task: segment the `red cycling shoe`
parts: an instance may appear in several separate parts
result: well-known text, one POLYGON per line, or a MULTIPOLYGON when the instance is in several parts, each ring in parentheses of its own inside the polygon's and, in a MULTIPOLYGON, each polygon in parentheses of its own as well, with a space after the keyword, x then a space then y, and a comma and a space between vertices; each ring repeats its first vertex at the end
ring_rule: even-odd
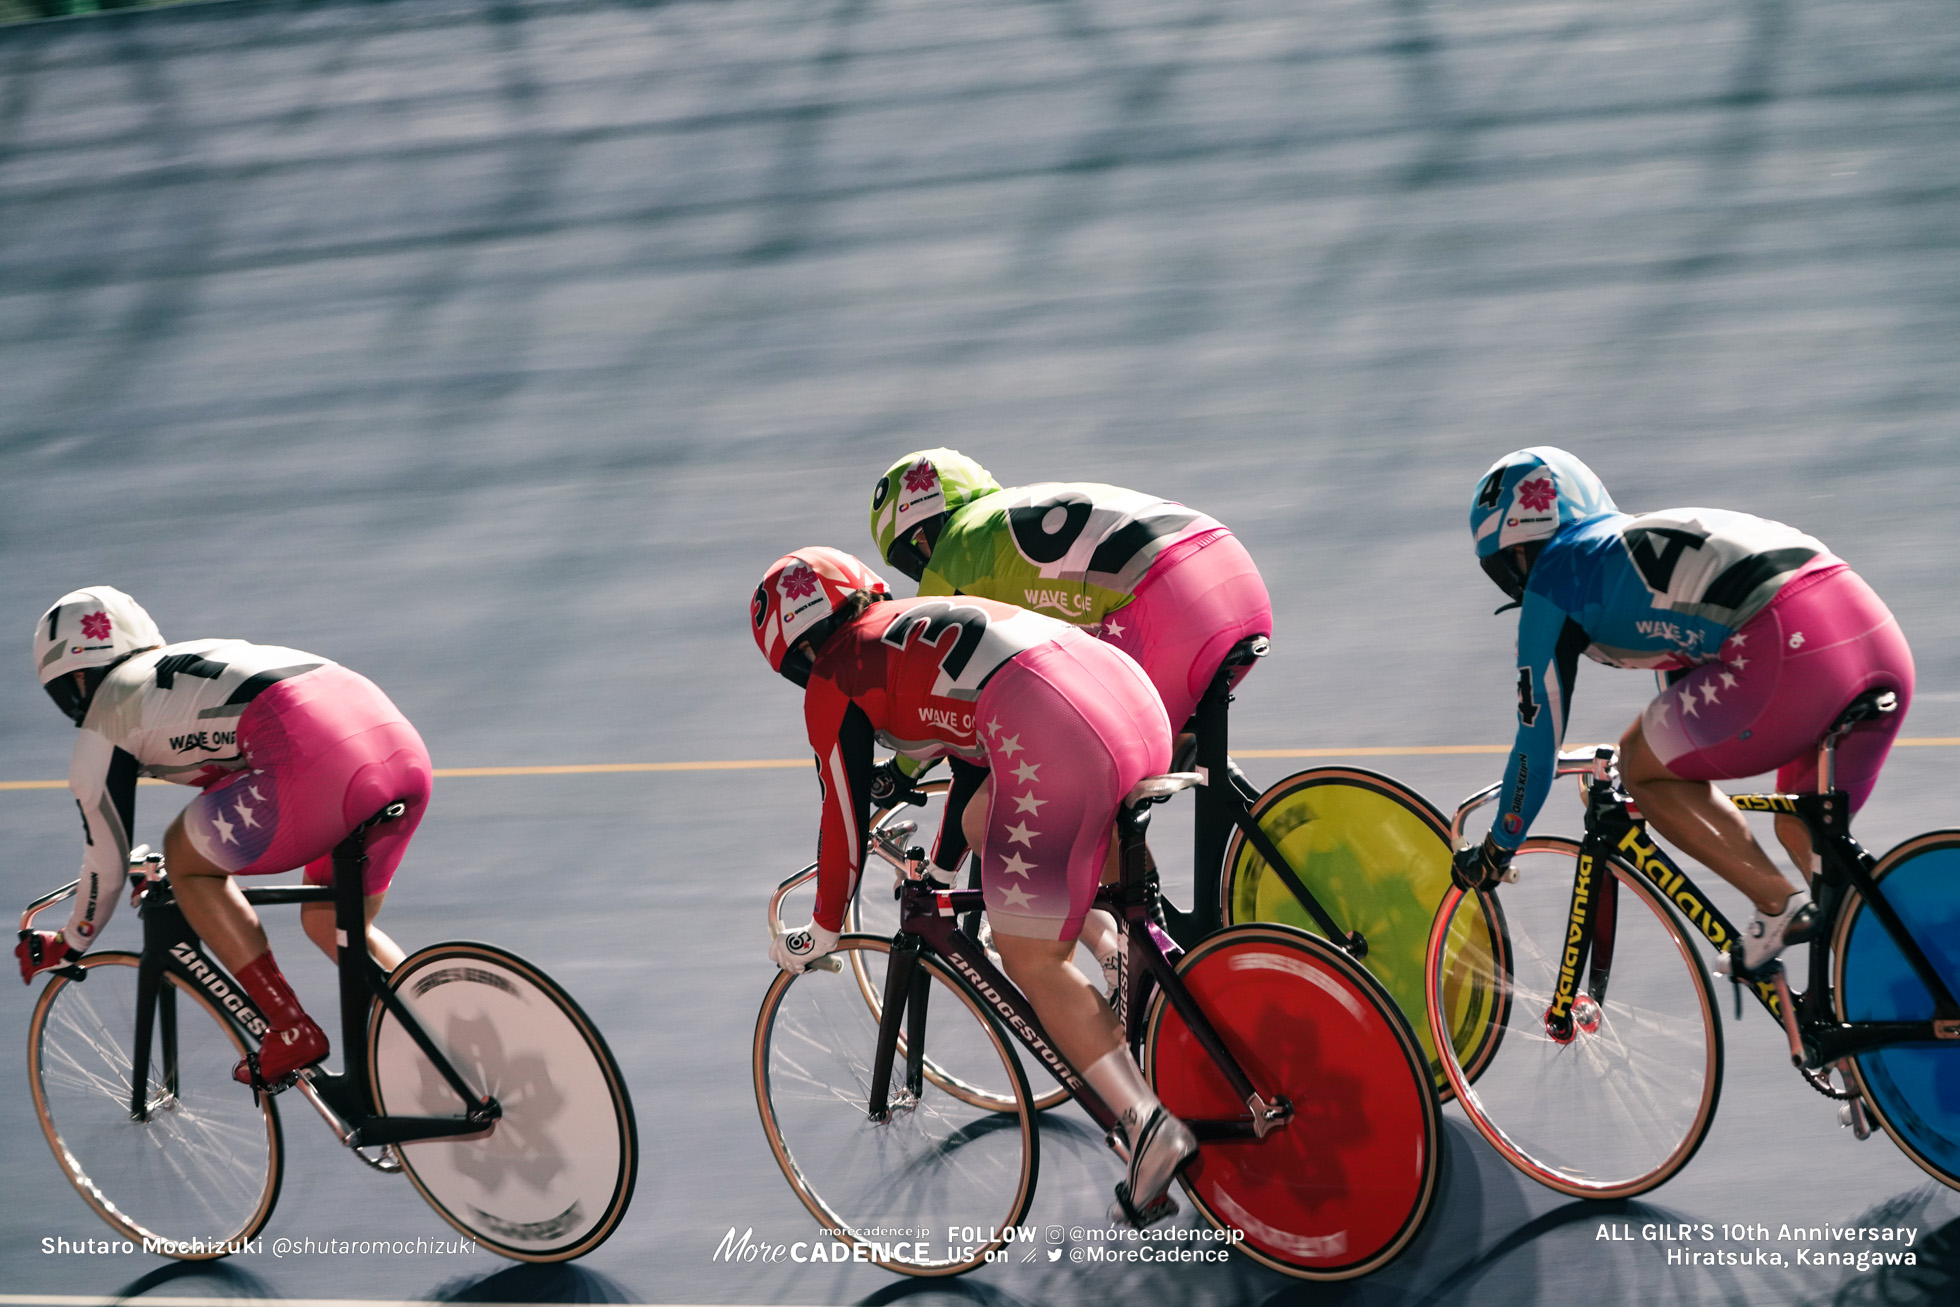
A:
POLYGON ((262 1040, 258 1052, 249 1054, 234 1067, 234 1079, 260 1090, 283 1088, 282 1082, 302 1068, 321 1061, 329 1052, 328 1038, 304 1012, 269 951, 238 970, 237 979, 257 1005, 271 1029, 262 1040))
POLYGON ((297 1026, 268 1032, 258 1052, 249 1054, 234 1066, 234 1079, 259 1089, 271 1089, 295 1072, 322 1060, 329 1053, 329 1040, 315 1023, 302 1015, 297 1026))

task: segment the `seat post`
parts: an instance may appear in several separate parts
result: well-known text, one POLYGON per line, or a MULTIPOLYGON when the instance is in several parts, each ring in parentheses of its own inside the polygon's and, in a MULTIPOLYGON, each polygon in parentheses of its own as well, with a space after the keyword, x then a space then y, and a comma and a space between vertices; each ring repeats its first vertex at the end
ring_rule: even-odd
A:
POLYGON ((1837 743, 1858 724, 1897 711, 1898 697, 1895 691, 1881 687, 1866 690, 1844 708, 1827 731, 1819 747, 1818 764, 1819 793, 1828 793, 1836 789, 1835 752, 1837 743))
MULTIPOLYGON (((342 1066, 351 1080, 357 1067, 364 1063, 368 1016, 372 998, 366 977, 367 949, 364 883, 368 859, 365 848, 368 825, 363 824, 334 847, 332 857, 339 991, 342 1022, 342 1066)), ((365 1101, 367 1094, 365 1074, 353 1086, 365 1101)), ((366 1104, 368 1113, 373 1111, 372 1103, 366 1104)))
POLYGON ((1231 788, 1228 727, 1232 666, 1228 663, 1213 676, 1191 719, 1196 733, 1196 760, 1207 781, 1197 789, 1194 830, 1193 901, 1190 917, 1195 930, 1193 942, 1220 929, 1223 921, 1218 895, 1224 857, 1233 827, 1232 809, 1238 798, 1231 788))

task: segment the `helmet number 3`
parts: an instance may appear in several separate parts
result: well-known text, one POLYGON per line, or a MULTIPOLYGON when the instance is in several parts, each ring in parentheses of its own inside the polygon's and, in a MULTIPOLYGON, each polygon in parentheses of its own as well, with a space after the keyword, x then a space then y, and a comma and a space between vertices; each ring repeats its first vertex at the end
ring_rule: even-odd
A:
POLYGON ((931 692, 938 697, 973 698, 981 680, 1019 649, 1001 640, 987 640, 992 627, 988 613, 976 607, 945 602, 917 603, 891 623, 881 637, 882 642, 900 650, 917 644, 940 647, 939 671, 931 692), (948 630, 958 631, 949 646, 943 637, 948 630))
POLYGON ((945 630, 957 628, 960 635, 941 656, 940 667, 947 676, 957 681, 985 637, 989 623, 987 614, 978 608, 947 603, 916 605, 888 627, 881 638, 884 643, 903 650, 916 636, 920 643, 938 645, 945 630))

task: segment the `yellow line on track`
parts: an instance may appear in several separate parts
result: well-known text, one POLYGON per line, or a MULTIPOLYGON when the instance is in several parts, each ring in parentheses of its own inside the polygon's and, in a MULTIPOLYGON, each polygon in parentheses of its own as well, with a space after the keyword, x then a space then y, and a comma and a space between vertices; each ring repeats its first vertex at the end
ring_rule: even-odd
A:
MULTIPOLYGON (((811 768, 810 759, 701 760, 697 761, 484 767, 435 769, 436 778, 536 777, 541 776, 636 773, 731 771, 811 768)), ((1501 754, 1509 751, 1509 745, 1407 745, 1249 750, 1234 750, 1234 757, 1272 759, 1501 754)), ((1895 739, 1895 747, 1960 748, 1960 737, 1921 737, 1895 739)), ((63 789, 67 784, 63 780, 0 781, 0 791, 63 789)), ((160 785, 168 783, 148 778, 139 784, 160 785)), ((9 1300, 0 1294, 0 1305, 9 1300)))
MULTIPOLYGON (((0 1294, 0 1307, 126 1307, 135 1302, 147 1307, 438 1307, 433 1300, 369 1299, 315 1299, 147 1295, 134 1299, 117 1296, 34 1294, 0 1294)), ((512 1304, 505 1307, 543 1307, 542 1304, 512 1304)))

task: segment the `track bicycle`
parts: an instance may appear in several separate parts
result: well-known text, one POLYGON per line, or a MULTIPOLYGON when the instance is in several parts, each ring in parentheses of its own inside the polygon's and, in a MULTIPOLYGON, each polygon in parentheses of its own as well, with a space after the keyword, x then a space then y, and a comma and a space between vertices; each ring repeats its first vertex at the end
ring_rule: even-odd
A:
MULTIPOLYGON (((1960 830, 1931 830, 1873 859, 1849 833, 1849 796, 1835 788, 1835 745, 1853 725, 1897 708, 1890 692, 1871 690, 1844 709, 1820 745, 1817 793, 1730 795, 1739 810, 1793 815, 1805 822, 1821 864, 1811 886, 1817 911, 1800 993, 1794 993, 1781 961, 1745 973, 1737 928, 1655 840, 1618 777, 1613 747, 1560 754, 1559 774, 1578 774, 1586 801, 1584 838, 1531 837, 1495 892, 1451 891, 1437 915, 1430 943, 1431 1028, 1443 1025, 1456 988, 1487 988, 1501 1012, 1498 1048, 1473 1088, 1460 1066, 1445 1068, 1472 1123, 1500 1154, 1534 1179, 1573 1197, 1620 1198, 1652 1190, 1688 1163, 1710 1128, 1720 1092, 1724 1049, 1713 982, 1695 938, 1713 946, 1734 983, 1737 1018, 1746 987, 1784 1031, 1793 1063, 1813 1089, 1840 1104, 1839 1120, 1864 1139, 1874 1118, 1914 1162, 1945 1184, 1960 1187, 1960 1041, 1960 830), (1447 946, 1464 925, 1503 946, 1489 951, 1447 946)), ((1494 787, 1466 799, 1455 825, 1493 795, 1494 787)))
MULTIPOLYGON (((1333 942, 1369 970, 1394 998, 1422 1044, 1439 1091, 1449 1091, 1424 1012, 1424 964, 1430 924, 1450 882, 1449 823, 1426 799, 1385 776, 1360 768, 1320 767, 1298 771, 1260 792, 1229 755, 1229 711, 1232 674, 1267 654, 1270 641, 1255 635, 1231 648, 1193 713, 1187 760, 1198 778, 1193 830, 1194 899, 1188 912, 1160 896, 1161 922, 1174 940, 1187 949, 1223 926, 1265 921, 1292 925, 1333 942)), ((1475 1071, 1489 1054, 1493 1011, 1474 1008, 1454 1013, 1457 1058, 1475 1071)), ((897 926, 891 909, 879 901, 859 901, 845 927, 885 932, 897 926)), ((915 802, 948 788, 940 782, 918 786, 915 802)), ((1051 1102, 1064 1096, 1050 1089, 1043 1097, 1051 1102)))
MULTIPOLYGON (((483 1247, 521 1261, 553 1262, 581 1256, 613 1233, 631 1200, 638 1165, 635 1123, 626 1085, 602 1036, 574 1001, 531 963, 490 945, 455 941, 422 948, 385 974, 361 942, 366 938, 363 886, 366 831, 406 811, 396 802, 360 825, 333 852, 333 885, 240 886, 247 902, 260 905, 332 901, 335 906, 343 1069, 305 1068, 292 1081, 344 1145, 375 1170, 404 1173, 444 1220, 483 1247)), ((237 1084, 231 1068, 268 1033, 267 1022, 192 932, 173 896, 161 857, 137 849, 129 878, 143 925, 142 951, 92 951, 51 973, 30 1020, 28 1059, 35 1111, 58 1164, 85 1202, 124 1237, 169 1256, 200 1261, 241 1250, 268 1222, 283 1183, 284 1145, 276 1093, 237 1084)), ((21 919, 23 936, 37 913, 73 895, 74 883, 31 902, 21 919)))
MULTIPOLYGON (((1150 928, 1158 885, 1142 854, 1150 804, 1197 780, 1189 774, 1145 780, 1119 810, 1121 882, 1097 893, 1125 930, 1125 965, 1117 1006, 1128 1043, 1165 1107, 1186 1121, 1201 1144, 1179 1181, 1203 1216, 1260 1263, 1301 1278, 1336 1279, 1363 1274, 1393 1259, 1419 1231, 1435 1195, 1440 1147, 1438 1102, 1411 1027, 1368 972, 1324 940, 1279 924, 1252 924, 1214 932, 1189 951, 1163 947, 1150 928)), ((778 974, 763 997, 752 1050, 755 1092, 765 1134, 787 1181, 824 1231, 886 1269, 914 1275, 952 1275, 972 1269, 1011 1239, 1032 1202, 1039 1167, 1040 1117, 1016 1044, 1083 1106, 1121 1157, 1126 1147, 1112 1112, 1055 1049, 1033 1009, 961 921, 983 907, 981 890, 942 888, 925 875, 925 852, 882 830, 875 839, 885 857, 903 862, 900 929, 890 938, 855 932, 838 941, 838 969, 778 974), (960 1247, 944 1241, 948 1228, 970 1228, 979 1237, 960 1247), (867 983, 881 993, 875 1016, 860 989, 867 983)), ((770 928, 779 931, 782 899, 814 874, 810 868, 784 881, 769 903, 770 928)))

